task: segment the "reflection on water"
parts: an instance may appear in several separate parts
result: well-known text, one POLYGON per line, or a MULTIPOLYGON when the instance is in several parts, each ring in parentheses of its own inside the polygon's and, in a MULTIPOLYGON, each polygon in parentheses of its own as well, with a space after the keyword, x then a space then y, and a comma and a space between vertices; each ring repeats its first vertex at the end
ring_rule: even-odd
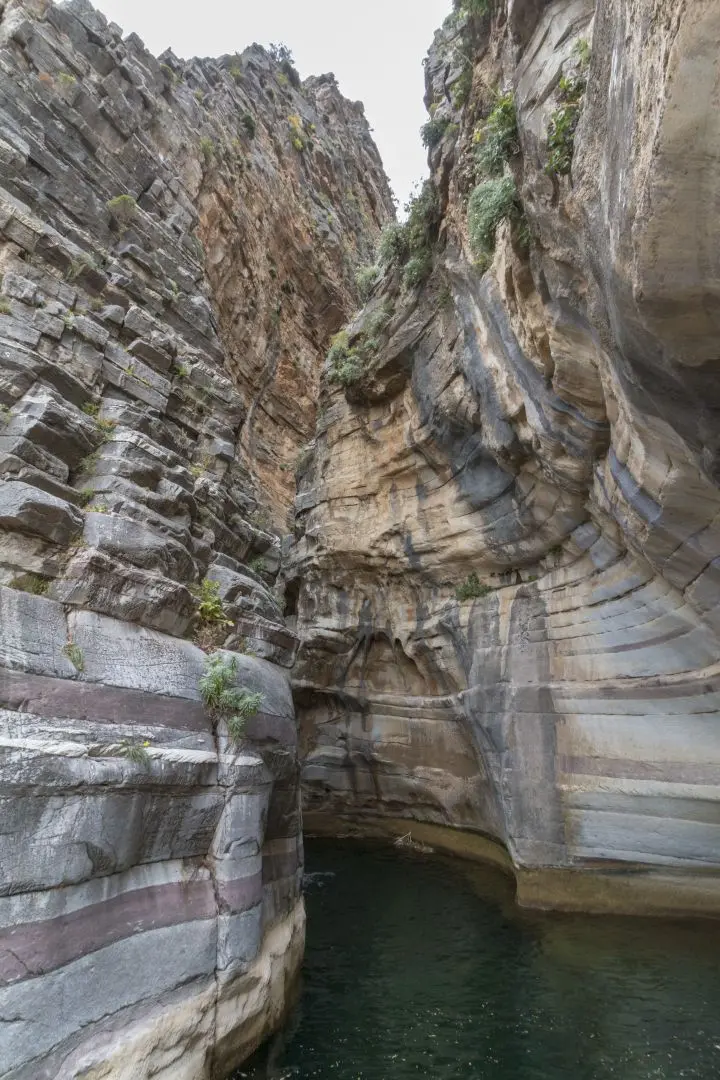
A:
POLYGON ((509 882, 489 868, 344 843, 317 841, 306 844, 308 935, 301 999, 284 1030, 237 1072, 235 1080, 408 1080, 419 1077, 453 1080, 720 1080, 720 925, 576 916, 530 916, 513 909, 509 882))

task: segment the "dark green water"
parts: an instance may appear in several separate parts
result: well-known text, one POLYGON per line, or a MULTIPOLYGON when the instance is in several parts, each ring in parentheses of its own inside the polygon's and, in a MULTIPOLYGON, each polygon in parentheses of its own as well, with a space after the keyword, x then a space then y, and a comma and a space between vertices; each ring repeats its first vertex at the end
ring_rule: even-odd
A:
POLYGON ((300 1001, 285 1030, 237 1073, 235 1079, 410 1080, 418 1077, 452 1080, 720 1080, 720 928, 715 924, 566 916, 530 917, 513 910, 508 885, 491 870, 354 845, 320 841, 307 843, 307 950, 300 1001))

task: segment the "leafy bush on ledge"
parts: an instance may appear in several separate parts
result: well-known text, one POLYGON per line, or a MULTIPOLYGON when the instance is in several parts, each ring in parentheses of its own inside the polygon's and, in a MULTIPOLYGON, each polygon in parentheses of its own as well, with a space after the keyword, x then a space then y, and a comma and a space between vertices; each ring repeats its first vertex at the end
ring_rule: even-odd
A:
POLYGON ((214 722, 225 721, 231 741, 237 742, 241 739, 245 731, 247 720, 257 713, 262 706, 263 694, 234 686, 237 668, 237 658, 233 656, 224 657, 220 654, 215 654, 207 658, 204 671, 197 686, 203 703, 214 722))
POLYGON ((465 581, 456 588, 455 593, 456 599, 460 602, 483 597, 492 591, 491 587, 481 583, 478 578, 477 574, 473 572, 467 577, 465 581))
POLYGON ((361 347, 357 346, 350 348, 347 331, 341 331, 332 338, 327 358, 329 369, 328 378, 330 382, 346 388, 358 382, 363 377, 367 357, 361 347))

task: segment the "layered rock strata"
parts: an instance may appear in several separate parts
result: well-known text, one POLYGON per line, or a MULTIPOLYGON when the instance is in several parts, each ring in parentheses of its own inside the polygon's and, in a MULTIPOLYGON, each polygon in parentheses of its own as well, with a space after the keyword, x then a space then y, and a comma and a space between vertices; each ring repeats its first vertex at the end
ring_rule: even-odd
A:
POLYGON ((286 58, 274 59, 258 47, 218 61, 157 60, 82 0, 62 5, 10 1, 0 5, 0 797, 0 1075, 17 1080, 82 1077, 201 1079, 226 1076, 280 1019, 303 951, 302 857, 296 728, 288 677, 298 639, 285 625, 275 581, 282 551, 278 529, 288 509, 296 455, 312 430, 319 369, 329 337, 357 305, 354 275, 392 210, 388 187, 360 107, 343 100, 331 75, 301 83, 286 58), (204 710, 198 687, 211 649, 221 649, 234 686, 260 702, 239 743, 230 736, 225 715, 204 710))
POLYGON ((335 829, 400 818, 496 839, 509 851, 523 902, 549 906, 682 911, 720 910, 720 497, 717 458, 720 215, 711 195, 718 183, 718 5, 639 0, 560 0, 539 4, 521 2, 491 4, 488 15, 455 15, 437 35, 427 63, 427 100, 438 135, 430 152, 436 217, 425 215, 432 242, 432 271, 424 284, 390 266, 361 317, 348 327, 348 346, 373 340, 360 372, 327 370, 316 442, 297 496, 298 538, 288 592, 301 645, 294 676, 304 758, 303 781, 313 827, 335 829), (476 264, 467 229, 467 209, 490 116, 504 94, 518 120, 499 169, 517 193, 484 264, 476 264), (550 168, 549 136, 590 52, 569 174, 550 168))

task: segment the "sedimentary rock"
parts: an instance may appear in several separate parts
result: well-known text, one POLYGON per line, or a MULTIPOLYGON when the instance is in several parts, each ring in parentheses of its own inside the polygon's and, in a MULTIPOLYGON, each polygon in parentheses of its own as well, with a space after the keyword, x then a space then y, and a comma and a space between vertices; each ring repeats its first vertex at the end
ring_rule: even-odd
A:
POLYGON ((9 0, 0 10, 0 852, 0 1075, 17 1080, 66 1077, 195 1079, 227 1076, 282 1017, 303 947, 302 860, 296 727, 288 676, 298 641, 285 625, 275 583, 281 556, 279 530, 291 502, 295 459, 314 427, 317 382, 328 339, 357 306, 354 276, 392 210, 389 190, 361 108, 344 100, 330 75, 300 83, 292 66, 257 47, 217 61, 158 60, 82 0, 60 5, 9 0), (232 685, 260 701, 238 744, 222 714, 204 709, 198 688, 210 651, 224 650, 232 685))
POLYGON ((430 152, 433 198, 423 220, 432 244, 431 270, 420 283, 392 262, 362 315, 348 327, 347 346, 362 349, 359 368, 327 367, 314 454, 308 458, 297 498, 298 540, 288 572, 294 624, 302 644, 293 676, 301 721, 306 799, 313 827, 344 828, 381 817, 442 825, 494 838, 507 847, 526 903, 640 910, 718 910, 720 831, 720 495, 717 470, 719 217, 710 194, 717 185, 718 5, 637 0, 556 0, 547 4, 491 4, 488 15, 452 15, 436 38, 427 63, 427 99, 437 134, 430 152), (480 264, 467 227, 467 198, 484 175, 479 163, 502 106, 518 118, 494 172, 517 191, 480 264), (549 168, 553 125, 574 93, 580 116, 566 168, 549 168))

